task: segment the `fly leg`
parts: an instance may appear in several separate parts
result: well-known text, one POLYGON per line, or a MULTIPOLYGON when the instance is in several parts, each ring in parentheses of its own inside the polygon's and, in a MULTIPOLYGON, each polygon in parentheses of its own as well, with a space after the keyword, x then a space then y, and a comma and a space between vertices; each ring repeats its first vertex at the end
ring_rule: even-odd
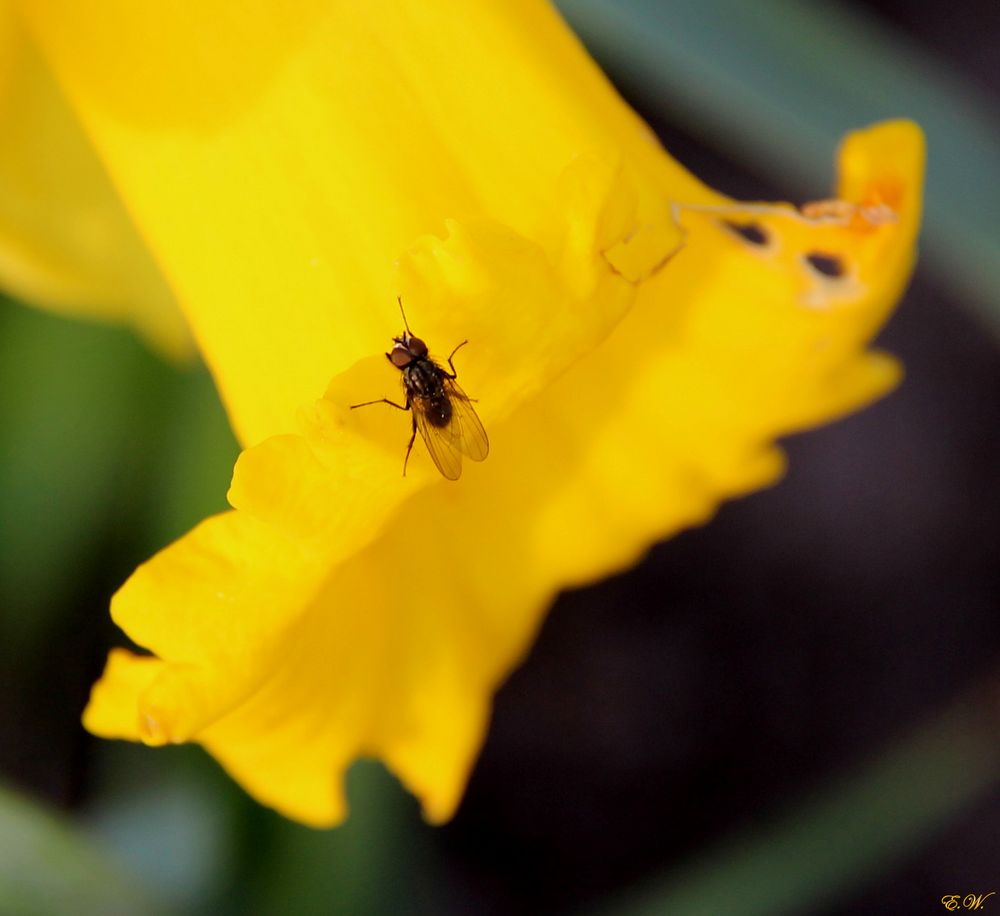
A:
POLYGON ((460 349, 468 343, 468 340, 464 340, 460 344, 456 346, 448 357, 447 361, 451 369, 451 373, 448 377, 454 380, 457 378, 457 372, 453 364, 452 359, 455 354, 460 349))
POLYGON ((405 479, 407 465, 417 432, 416 416, 411 414, 412 420, 412 429, 411 436, 407 445, 403 468, 403 476, 405 479))
POLYGON ((376 400, 350 405, 350 409, 354 409, 375 404, 384 403, 401 410, 409 411, 411 409, 409 402, 404 406, 386 398, 382 398, 376 400))
MULTIPOLYGON (((401 410, 407 411, 411 411, 411 402, 408 396, 405 406, 401 405, 387 398, 383 398, 349 406, 352 410, 360 407, 383 403, 387 404, 401 410)), ((407 445, 403 468, 403 476, 406 477, 406 469, 409 457, 414 443, 417 430, 416 417, 411 413, 412 430, 410 439, 407 445)))

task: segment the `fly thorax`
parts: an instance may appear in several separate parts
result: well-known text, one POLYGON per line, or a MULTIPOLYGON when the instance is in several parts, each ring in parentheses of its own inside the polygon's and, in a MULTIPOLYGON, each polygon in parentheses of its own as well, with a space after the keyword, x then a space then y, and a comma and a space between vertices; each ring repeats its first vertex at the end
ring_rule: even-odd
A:
POLYGON ((440 384, 435 366, 424 360, 414 360, 404 371, 404 381, 408 391, 413 395, 425 398, 433 397, 438 391, 440 384))

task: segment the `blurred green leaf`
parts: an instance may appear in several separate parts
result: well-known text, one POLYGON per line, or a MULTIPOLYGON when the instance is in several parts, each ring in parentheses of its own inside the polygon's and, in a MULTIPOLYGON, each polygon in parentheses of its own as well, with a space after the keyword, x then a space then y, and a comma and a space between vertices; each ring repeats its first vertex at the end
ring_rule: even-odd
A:
MULTIPOLYGON (((48 700, 82 690, 99 669, 102 641, 112 632, 107 605, 113 591, 136 564, 205 516, 225 507, 225 493, 237 449, 220 404, 205 370, 167 365, 150 353, 125 328, 66 320, 0 299, 0 670, 5 689, 0 721, 23 739, 0 749, 3 762, 58 793, 68 788, 53 759, 43 767, 32 765, 33 748, 47 747, 57 760, 79 739, 65 734, 75 716, 71 708, 49 713, 48 700)), ((161 881, 143 881, 161 899, 185 906, 207 888, 206 868, 216 867, 227 852, 212 825, 219 812, 188 773, 156 766, 165 753, 104 742, 95 746, 99 759, 125 757, 131 770, 146 778, 125 811, 113 793, 91 809, 91 818, 135 873, 161 881)), ((0 913, 12 912, 0 897, 0 913)))
POLYGON ((81 818, 89 829, 164 907, 187 914, 205 913, 220 916, 219 908, 206 906, 206 901, 215 901, 232 866, 239 837, 234 836, 227 808, 240 791, 201 748, 189 745, 153 749, 127 742, 101 742, 96 745, 95 790, 88 799, 81 818))
POLYGON ((255 875, 246 904, 239 911, 254 916, 282 916, 292 911, 298 916, 355 916, 379 913, 405 913, 409 916, 432 916, 446 909, 440 895, 445 881, 431 843, 431 828, 421 823, 416 801, 406 793, 382 765, 368 760, 356 762, 348 773, 347 790, 352 813, 345 823, 333 830, 316 831, 267 813, 267 821, 271 830, 266 854, 251 873, 255 875))
POLYGON ((152 549, 159 549, 210 515, 228 509, 226 495, 239 449, 225 412, 209 374, 202 368, 178 377, 172 391, 172 400, 165 414, 163 428, 159 433, 159 446, 152 462, 152 479, 146 495, 147 509, 146 525, 152 549))
POLYGON ((937 831, 1000 782, 1000 753, 994 712, 995 692, 987 692, 986 700, 965 699, 853 774, 821 788, 767 823, 755 825, 617 904, 608 904, 600 912, 609 916, 696 916, 738 912, 742 916, 784 916, 817 910, 904 861, 937 831))
POLYGON ((164 911, 100 850, 92 838, 75 830, 39 806, 0 786, 0 912, 7 916, 137 916, 153 916, 164 911))
POLYGON ((828 187, 830 153, 845 132, 885 118, 909 117, 919 122, 927 133, 929 150, 924 237, 931 257, 1000 333, 1000 119, 992 102, 929 51, 846 4, 769 0, 753 3, 730 0, 556 0, 560 10, 612 76, 649 107, 783 181, 791 192, 817 197, 828 187))
POLYGON ((152 376, 164 371, 124 329, 74 323, 0 301, 0 515, 0 597, 4 610, 2 623, 5 649, 13 654, 30 651, 46 633, 52 614, 72 600, 81 576, 95 561, 119 504, 116 496, 129 477, 123 471, 134 437, 136 406, 145 396, 152 376))
MULTIPOLYGON (((152 356, 126 328, 70 321, 0 300, 0 559, 0 599, 4 650, 13 656, 32 651, 48 633, 52 615, 64 610, 100 565, 107 566, 109 548, 119 550, 123 572, 207 515, 225 508, 225 493, 238 448, 206 371, 179 371, 152 356)), ((107 583, 108 599, 117 582, 107 583)), ((105 614, 106 604, 93 612, 105 614)))

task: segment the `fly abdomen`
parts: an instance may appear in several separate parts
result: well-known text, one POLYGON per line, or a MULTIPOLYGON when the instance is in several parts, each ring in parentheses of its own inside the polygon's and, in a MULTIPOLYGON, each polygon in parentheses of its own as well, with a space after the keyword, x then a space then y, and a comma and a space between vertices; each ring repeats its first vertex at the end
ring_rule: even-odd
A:
POLYGON ((442 428, 448 425, 452 416, 452 405, 450 400, 446 393, 428 400, 425 412, 429 422, 436 427, 442 428))

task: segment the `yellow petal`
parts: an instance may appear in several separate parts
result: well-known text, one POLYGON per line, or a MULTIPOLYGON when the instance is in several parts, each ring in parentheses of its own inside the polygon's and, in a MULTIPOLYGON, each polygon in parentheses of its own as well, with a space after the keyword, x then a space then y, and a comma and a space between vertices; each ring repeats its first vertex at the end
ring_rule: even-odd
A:
POLYGON ((229 495, 236 511, 209 521, 143 566, 113 600, 115 621, 165 665, 153 678, 107 675, 114 688, 94 693, 101 723, 132 722, 143 741, 200 741, 260 800, 313 825, 344 817, 343 771, 356 756, 378 755, 420 796, 428 819, 442 821, 453 811, 484 733, 492 692, 524 653, 554 593, 631 563, 657 538, 708 518, 720 501, 774 481, 784 465, 774 437, 838 415, 886 391, 899 376, 894 361, 864 351, 910 269, 919 204, 921 140, 911 125, 888 124, 847 141, 843 199, 802 213, 786 205, 738 205, 702 187, 667 156, 612 91, 547 5, 531 0, 369 4, 302 2, 289 10, 269 3, 134 4, 117 0, 81 7, 66 0, 24 0, 33 28, 188 314, 245 443, 229 495), (466 337, 455 368, 490 433, 490 457, 467 466, 459 484, 443 481, 418 443, 405 479, 400 474, 409 420, 391 408, 350 406, 399 393, 399 373, 379 354, 402 325, 393 300, 401 293, 410 324, 440 361, 466 337))
MULTIPOLYGON (((634 204, 623 175, 595 161, 577 159, 564 176, 568 195, 547 249, 490 220, 448 223, 448 238, 425 237, 399 260, 396 283, 408 305, 408 318, 429 339, 450 342, 437 354, 441 360, 473 328, 483 329, 461 353, 461 384, 478 399, 476 410, 491 427, 565 371, 580 355, 591 351, 615 327, 634 300, 636 287, 605 259, 604 245, 617 245, 616 255, 638 274, 655 266, 678 245, 678 231, 672 222, 654 237, 628 238, 635 227, 634 204)), ((388 513, 412 493, 415 482, 436 482, 438 476, 428 462, 415 459, 406 481, 401 476, 400 419, 382 406, 353 413, 349 406, 386 395, 398 397, 398 375, 381 355, 364 358, 334 378, 324 399, 299 415, 307 437, 274 437, 242 454, 229 496, 232 504, 295 535, 318 536, 321 530, 353 552, 380 529, 388 513)))
POLYGON ((270 527, 230 512, 208 519, 193 530, 173 549, 164 550, 138 569, 112 600, 112 618, 138 643, 172 664, 142 691, 135 711, 141 734, 150 744, 187 741, 207 724, 239 703, 266 678, 275 652, 279 651, 277 634, 302 607, 326 572, 315 556, 270 527))
POLYGON ((138 740, 141 734, 140 723, 135 701, 169 666, 158 658, 147 656, 138 656, 124 649, 112 649, 103 676, 93 689, 83 720, 85 727, 93 733, 102 737, 138 740))
MULTIPOLYGON (((622 103, 549 6, 535 0, 358 4, 341 0, 301 0, 291 8, 268 2, 143 3, 109 0, 83 6, 70 0, 25 0, 21 7, 182 305, 244 443, 295 430, 296 411, 322 393, 331 377, 374 351, 398 326, 392 265, 422 234, 446 235, 446 220, 487 215, 517 235, 548 247, 554 214, 566 199, 565 176, 581 153, 616 167, 627 154, 631 181, 641 187, 668 182, 687 198, 707 197, 696 181, 661 153, 649 130, 622 103)), ((663 250, 675 245, 665 197, 640 193, 633 226, 617 233, 622 240, 646 226, 663 250)))
MULTIPOLYGON (((425 464, 410 497, 391 515, 404 427, 396 426, 396 455, 355 432, 343 405, 350 395, 335 383, 299 436, 280 436, 244 453, 233 485, 241 511, 226 517, 230 539, 197 576, 166 572, 162 586, 140 594, 127 586, 115 601, 120 623, 164 657, 226 671, 214 688, 223 697, 240 670, 217 655, 265 634, 275 650, 261 682, 259 660, 244 665, 239 704, 221 703, 217 717, 195 734, 256 797, 309 824, 335 824, 344 814, 342 771, 358 755, 380 755, 422 800, 429 820, 441 821, 452 813, 482 737, 492 692, 525 651, 552 596, 561 586, 588 581, 631 562, 655 539, 707 518, 721 500, 772 482, 784 467, 773 437, 837 415, 884 392, 899 376, 894 361, 863 349, 908 270, 919 203, 920 137, 909 125, 895 124, 852 136, 846 147, 867 172, 854 202, 865 200, 883 163, 880 141, 895 133, 897 152, 915 154, 895 218, 872 226, 850 209, 810 222, 788 208, 730 206, 722 212, 693 209, 683 215, 689 243, 673 263, 642 287, 639 302, 585 361, 574 365, 489 427, 495 447, 487 463, 469 468, 459 487, 439 480, 425 464), (327 575, 307 596, 280 602, 284 627, 265 624, 253 610, 201 626, 172 617, 168 610, 191 602, 172 590, 205 579, 205 587, 280 594, 300 575, 288 560, 266 565, 283 586, 261 585, 260 561, 234 540, 252 515, 269 514, 267 530, 293 532, 314 550, 327 575), (817 248, 843 259, 851 293, 844 296, 803 259, 817 248), (129 624, 124 606, 171 627, 172 647, 129 624), (751 221, 770 237, 767 246, 750 244, 729 226, 751 221), (870 269, 881 260, 898 268, 883 275, 870 269)), ((196 546, 196 532, 160 555, 181 565, 196 546)))
POLYGON ((0 147, 0 287, 14 296, 63 313, 127 321, 170 357, 190 356, 191 338, 174 300, 136 231, 91 145, 12 8, 0 3, 0 118, 4 139, 0 147))

